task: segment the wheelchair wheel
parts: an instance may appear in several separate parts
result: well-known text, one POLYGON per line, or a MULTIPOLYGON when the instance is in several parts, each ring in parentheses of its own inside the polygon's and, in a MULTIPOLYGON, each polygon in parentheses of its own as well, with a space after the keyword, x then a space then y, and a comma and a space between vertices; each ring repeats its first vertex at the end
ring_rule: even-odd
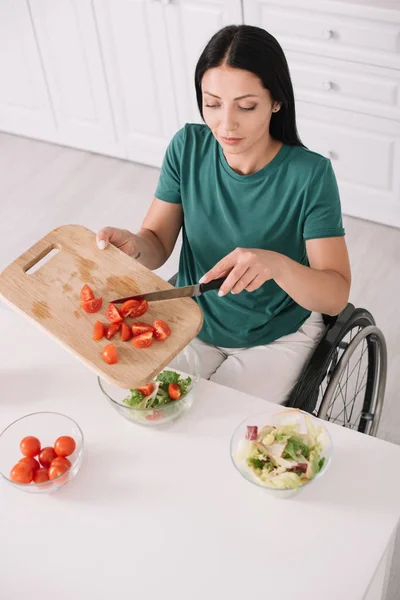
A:
POLYGON ((387 352, 385 339, 380 329, 375 326, 375 322, 371 314, 363 309, 355 309, 341 332, 339 342, 333 350, 325 376, 319 387, 319 396, 314 412, 318 417, 355 430, 371 435, 376 435, 378 429, 383 403, 386 383, 387 361, 387 352))

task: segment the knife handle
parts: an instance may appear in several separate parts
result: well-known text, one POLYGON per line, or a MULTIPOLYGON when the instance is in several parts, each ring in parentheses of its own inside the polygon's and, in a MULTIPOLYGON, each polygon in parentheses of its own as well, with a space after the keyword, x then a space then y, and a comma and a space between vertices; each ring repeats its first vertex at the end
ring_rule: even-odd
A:
POLYGON ((215 289, 219 289, 222 284, 226 279, 226 277, 222 277, 222 278, 215 279, 207 283, 201 284, 200 285, 200 294, 202 294, 205 292, 210 291, 215 289))

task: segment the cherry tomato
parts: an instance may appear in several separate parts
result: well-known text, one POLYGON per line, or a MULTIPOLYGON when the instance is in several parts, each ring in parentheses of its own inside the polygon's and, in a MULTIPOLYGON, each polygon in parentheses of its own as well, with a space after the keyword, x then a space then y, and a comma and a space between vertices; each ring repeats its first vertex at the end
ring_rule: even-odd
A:
POLYGON ((154 385, 151 383, 149 383, 142 387, 136 388, 137 390, 138 391, 144 395, 142 396, 147 396, 151 395, 154 390, 154 385))
POLYGON ((32 457, 37 456, 40 452, 40 443, 39 439, 33 436, 27 436, 22 439, 20 443, 20 449, 22 454, 26 457, 32 457))
POLYGON ((154 336, 158 341, 162 341, 166 339, 171 334, 171 330, 166 322, 160 319, 154 321, 153 325, 155 330, 154 332, 154 336))
POLYGON ((46 468, 48 468, 53 460, 57 457, 57 455, 53 447, 46 447, 41 450, 39 457, 39 461, 42 466, 46 468))
POLYGON ((127 341, 131 339, 132 337, 132 331, 128 324, 124 322, 123 321, 121 328, 121 340, 123 341, 127 341))
POLYGON ((155 331, 153 326, 144 322, 134 322, 131 327, 133 335, 133 336, 137 336, 143 333, 150 331, 153 333, 155 331))
POLYGON ((66 457, 71 455, 76 449, 76 445, 75 441, 72 437, 68 436, 61 436, 55 441, 54 448, 55 452, 58 457, 66 457))
POLYGON ((118 360, 118 356, 116 348, 113 344, 109 344, 103 349, 102 353, 102 357, 105 362, 109 364, 113 364, 117 362, 118 360))
POLYGON ((103 323, 99 321, 96 321, 94 326, 93 339, 94 340, 99 340, 103 338, 105 334, 105 327, 103 323))
POLYGON ((28 464, 24 463, 17 463, 12 469, 10 473, 10 479, 15 482, 23 484, 28 484, 32 481, 33 475, 32 469, 28 464))
POLYGON ((178 383, 170 383, 168 387, 168 394, 172 400, 178 400, 181 396, 181 389, 178 383))
POLYGON ((92 290, 89 285, 85 284, 82 288, 80 294, 80 298, 81 304, 82 304, 94 299, 94 294, 92 290))
POLYGON ((122 304, 120 312, 123 317, 127 317, 129 316, 133 318, 137 318, 143 315, 148 309, 148 305, 147 301, 143 300, 129 300, 122 304))
POLYGON ((109 340, 118 332, 121 327, 121 323, 112 323, 106 330, 106 338, 109 340))
POLYGON ((39 463, 35 458, 31 457, 23 457, 25 458, 19 460, 19 463, 23 463, 28 465, 32 470, 33 474, 34 473, 40 468, 40 464, 39 463))
POLYGON ((67 471, 69 467, 66 465, 62 463, 55 461, 50 467, 48 471, 48 475, 50 480, 60 476, 61 475, 67 471))
POLYGON ((82 308, 86 311, 84 312, 93 313, 98 312, 102 306, 102 298, 97 298, 90 300, 81 304, 82 308))
POLYGON ((120 313, 117 307, 113 304, 109 304, 106 311, 106 315, 108 319, 111 323, 119 323, 123 321, 123 318, 120 313))
POLYGON ((50 466, 50 469, 53 465, 58 464, 65 465, 68 469, 71 467, 71 463, 68 458, 60 456, 59 456, 53 460, 50 466))
POLYGON ((48 469, 46 468, 40 468, 34 473, 33 478, 34 483, 41 483, 49 480, 48 469))
POLYGON ((153 340, 153 334, 150 330, 146 332, 141 334, 135 337, 133 337, 131 341, 132 345, 139 349, 148 347, 152 344, 153 340))

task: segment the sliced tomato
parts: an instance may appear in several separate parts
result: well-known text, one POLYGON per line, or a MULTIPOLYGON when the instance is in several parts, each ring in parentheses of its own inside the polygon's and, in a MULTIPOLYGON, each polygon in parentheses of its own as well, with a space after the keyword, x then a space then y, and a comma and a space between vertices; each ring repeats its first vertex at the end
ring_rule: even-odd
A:
POLYGON ((129 300, 122 304, 120 312, 123 317, 127 317, 129 316, 133 318, 138 318, 144 314, 148 309, 148 305, 147 301, 143 300, 129 300))
POLYGON ((109 340, 119 331, 121 327, 121 323, 112 323, 106 330, 106 338, 109 340))
POLYGON ((82 304, 94 299, 95 297, 93 292, 89 285, 85 284, 82 288, 80 294, 80 300, 82 304))
POLYGON ((172 400, 178 400, 181 396, 181 389, 178 383, 170 383, 168 387, 168 394, 172 400))
POLYGON ((134 322, 131 327, 133 335, 133 336, 137 336, 143 333, 150 331, 151 331, 153 335, 155 330, 153 326, 144 322, 134 322))
POLYGON ((90 300, 81 304, 82 308, 88 313, 94 313, 99 311, 102 306, 102 298, 96 298, 91 300, 90 300))
POLYGON ((160 319, 154 321, 153 325, 155 330, 154 332, 154 336, 158 341, 162 341, 166 339, 167 337, 171 335, 171 330, 166 322, 160 319))
POLYGON ((152 344, 153 340, 153 334, 151 331, 147 331, 135 337, 133 337, 131 342, 134 347, 139 348, 144 348, 148 347, 152 344))
POLYGON ((142 396, 147 396, 151 395, 154 390, 154 385, 151 383, 149 383, 144 386, 135 389, 138 391, 144 395, 142 396))
POLYGON ((147 415, 145 418, 150 421, 156 421, 160 419, 163 415, 163 411, 160 409, 155 409, 152 414, 147 415))
POLYGON ((96 321, 94 327, 93 336, 93 340, 99 340, 103 338, 105 334, 105 327, 103 323, 99 321, 96 321))
POLYGON ((131 339, 133 334, 131 329, 127 323, 123 322, 121 328, 121 340, 123 341, 127 341, 131 339))
POLYGON ((120 312, 117 307, 113 304, 109 304, 109 305, 106 311, 106 315, 108 319, 111 323, 120 323, 123 321, 123 317, 121 316, 120 312))
POLYGON ((116 348, 113 344, 109 344, 103 349, 102 353, 102 357, 104 361, 108 364, 113 364, 117 362, 118 360, 118 356, 116 348))

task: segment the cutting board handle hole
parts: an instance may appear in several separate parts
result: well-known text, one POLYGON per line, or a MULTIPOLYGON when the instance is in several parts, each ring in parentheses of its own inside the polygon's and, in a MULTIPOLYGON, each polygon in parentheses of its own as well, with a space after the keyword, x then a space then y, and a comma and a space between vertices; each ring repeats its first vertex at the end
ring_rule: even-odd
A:
POLYGON ((31 275, 36 272, 46 264, 50 260, 60 251, 60 247, 56 244, 52 244, 44 250, 35 258, 30 261, 23 270, 29 275, 31 275))

